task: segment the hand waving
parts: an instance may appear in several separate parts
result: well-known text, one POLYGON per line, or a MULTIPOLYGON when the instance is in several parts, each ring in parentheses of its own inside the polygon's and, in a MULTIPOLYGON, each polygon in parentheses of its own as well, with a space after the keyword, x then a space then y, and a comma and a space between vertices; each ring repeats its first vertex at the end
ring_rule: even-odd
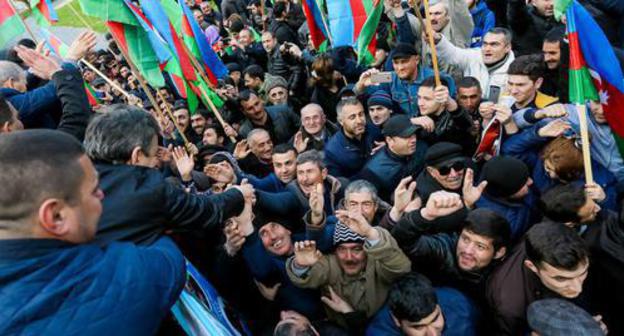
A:
POLYGON ((333 310, 339 313, 346 314, 354 311, 353 307, 341 297, 335 293, 332 287, 328 286, 329 288, 330 296, 322 296, 321 298, 322 302, 329 306, 333 310))
POLYGON ((295 250, 295 256, 294 261, 298 267, 310 267, 317 263, 320 259, 322 257, 322 253, 316 249, 316 242, 312 241, 306 240, 307 241, 295 242, 294 246, 295 250))
POLYGON ((465 173, 462 190, 463 197, 466 208, 472 209, 474 205, 480 198, 487 185, 487 181, 481 182, 478 186, 474 187, 474 173, 472 169, 468 168, 465 173))
POLYGON ((192 153, 190 157, 185 150, 179 146, 173 149, 172 156, 182 180, 186 182, 190 181, 192 178, 191 174, 193 170, 194 166, 194 161, 192 153))

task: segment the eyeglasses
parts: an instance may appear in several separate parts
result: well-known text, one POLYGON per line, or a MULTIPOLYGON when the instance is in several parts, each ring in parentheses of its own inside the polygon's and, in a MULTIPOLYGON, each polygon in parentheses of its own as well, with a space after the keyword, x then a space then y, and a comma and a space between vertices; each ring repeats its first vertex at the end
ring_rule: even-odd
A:
POLYGON ((458 161, 448 166, 446 166, 438 167, 437 169, 440 175, 445 175, 443 176, 450 174, 451 170, 452 169, 457 172, 464 170, 467 164, 463 161, 458 161))

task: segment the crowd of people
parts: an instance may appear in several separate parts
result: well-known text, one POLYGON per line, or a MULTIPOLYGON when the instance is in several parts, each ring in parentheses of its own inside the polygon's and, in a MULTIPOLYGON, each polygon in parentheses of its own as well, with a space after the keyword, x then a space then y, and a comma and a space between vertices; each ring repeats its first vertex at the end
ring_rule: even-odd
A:
MULTIPOLYGON (((360 64, 352 47, 334 47, 321 52, 313 47, 302 5, 294 0, 185 1, 229 72, 214 89, 224 102, 217 117, 209 106, 190 107, 171 84, 146 91, 108 33, 106 49, 95 50, 96 35, 88 31, 75 38, 63 60, 28 38, 3 47, 0 75, 0 335, 185 334, 170 311, 189 282, 185 266, 190 262, 216 288, 241 334, 270 335, 568 335, 624 335, 620 307, 624 305, 624 163, 600 101, 587 102, 592 178, 586 177, 577 109, 568 99, 570 54, 565 24, 555 19, 553 0, 430 0, 431 37, 419 17, 425 9, 419 1, 384 0, 373 64, 360 64), (82 58, 97 66, 116 86, 80 62, 82 58), (429 39, 433 37, 440 71, 437 79, 429 39), (90 103, 84 83, 94 88, 97 104, 90 103), (492 129, 498 130, 486 151, 482 149, 492 129)), ((613 0, 579 0, 602 28, 618 58, 624 53, 624 2, 613 0)))

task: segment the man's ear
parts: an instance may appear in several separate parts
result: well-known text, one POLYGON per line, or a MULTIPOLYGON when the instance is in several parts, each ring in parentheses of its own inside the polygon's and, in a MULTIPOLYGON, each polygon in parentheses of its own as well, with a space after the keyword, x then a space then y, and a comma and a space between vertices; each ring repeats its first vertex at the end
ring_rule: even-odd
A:
POLYGON ((38 213, 38 221, 40 226, 46 233, 60 237, 65 235, 70 230, 65 220, 66 219, 63 213, 63 209, 66 203, 58 199, 47 199, 40 205, 38 213))
POLYGON ((525 259, 524 262, 524 266, 531 270, 532 271, 537 274, 538 273, 538 269, 536 265, 531 261, 527 259, 525 259))
POLYGON ((134 165, 138 164, 141 156, 143 156, 143 153, 140 146, 137 146, 132 149, 130 160, 126 163, 133 165, 134 165))
POLYGON ((328 175, 328 171, 327 168, 323 168, 321 171, 321 174, 324 181, 328 175))
POLYGON ((540 89, 543 83, 543 78, 541 77, 539 78, 535 81, 535 85, 536 89, 540 89))
POLYGON ((503 258, 506 254, 507 250, 505 246, 501 247, 496 251, 494 255, 494 259, 499 259, 503 258))

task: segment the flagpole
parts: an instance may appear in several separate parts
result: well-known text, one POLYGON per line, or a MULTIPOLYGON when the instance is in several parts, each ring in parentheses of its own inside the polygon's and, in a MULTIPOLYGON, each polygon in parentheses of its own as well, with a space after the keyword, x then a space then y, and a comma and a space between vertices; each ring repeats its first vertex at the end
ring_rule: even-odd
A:
POLYGON ((79 19, 86 27, 92 31, 96 31, 93 28, 93 26, 87 22, 85 18, 73 7, 73 2, 71 2, 67 4, 67 5, 74 14, 75 16, 79 18, 79 19))
MULTIPOLYGON (((153 107, 156 111, 161 117, 166 118, 157 101, 153 95, 147 84, 145 79, 140 72, 124 49, 122 48, 120 43, 118 39, 115 34, 111 34, 124 58, 125 58, 127 63, 130 67, 131 71, 135 76, 139 82, 140 85, 146 94, 149 100, 153 107)), ((176 121, 172 114, 166 101, 161 94, 161 98, 165 102, 165 106, 169 116, 175 127, 178 131, 184 143, 186 149, 190 151, 190 143, 179 125, 176 121)), ((157 94, 161 93, 157 90, 156 90, 157 94)))
POLYGON ((429 0, 423 0, 424 3, 426 23, 426 33, 427 31, 429 45, 431 50, 432 62, 434 73, 436 87, 441 85, 437 55, 437 51, 435 45, 433 33, 433 29, 431 24, 431 20, 429 12, 429 0))
MULTIPOLYGON (((196 70, 200 75, 207 85, 212 86, 210 81, 207 76, 203 68, 199 63, 199 62, 190 51, 183 41, 181 44, 184 50, 188 55, 193 65, 196 70)), ((205 101, 207 103, 220 124, 224 129, 227 124, 223 118, 221 114, 213 103, 205 90, 201 85, 196 85, 200 90, 205 101)), ((234 143, 238 142, 234 137, 230 136, 230 140, 234 143)))
POLYGON ((586 183, 588 185, 594 184, 592 169, 590 148, 588 127, 586 109, 586 104, 576 104, 576 108, 578 113, 581 134, 582 148, 584 168, 586 183))
POLYGON ((17 15, 24 26, 26 30, 36 44, 38 41, 34 34, 25 20, 21 15, 21 13, 17 10, 12 1, 13 0, 8 0, 7 2, 9 5, 17 15))

